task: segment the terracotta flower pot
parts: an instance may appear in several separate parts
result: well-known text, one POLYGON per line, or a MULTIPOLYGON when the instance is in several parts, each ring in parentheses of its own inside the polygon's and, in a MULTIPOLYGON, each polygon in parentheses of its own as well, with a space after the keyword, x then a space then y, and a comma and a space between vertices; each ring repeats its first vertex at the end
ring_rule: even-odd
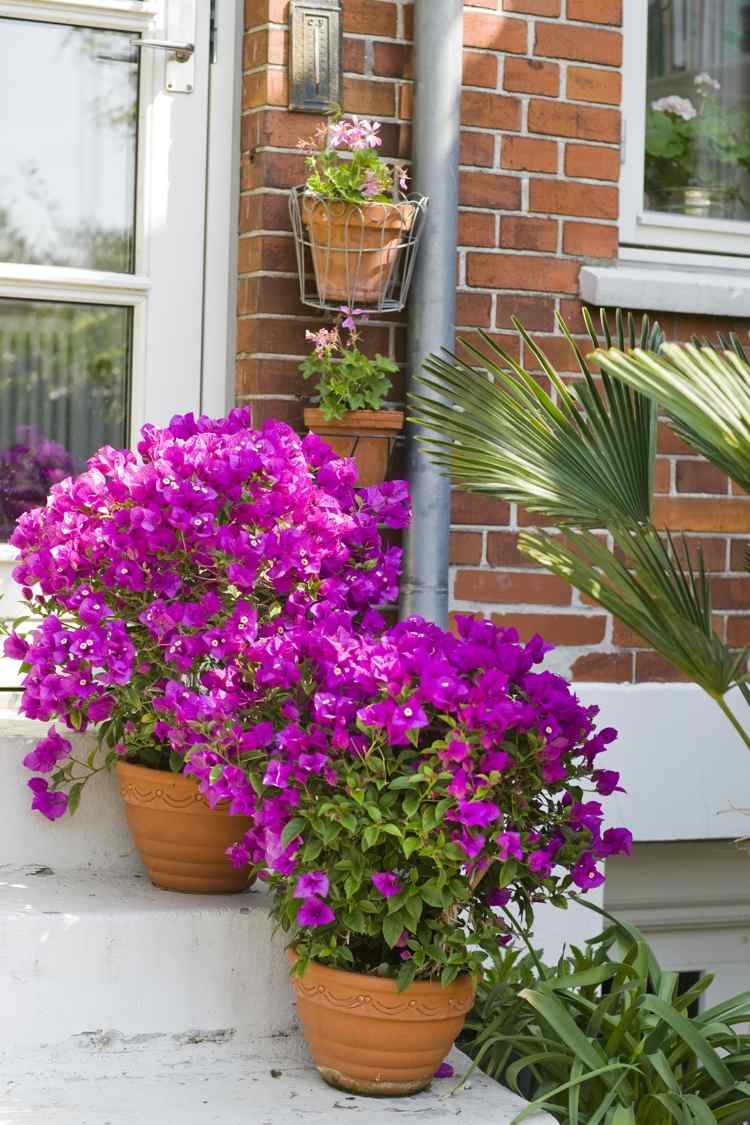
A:
POLYGON ((116 766, 121 795, 124 801, 129 829, 153 884, 163 889, 183 892, 209 894, 234 893, 246 890, 250 882, 248 869, 234 869, 224 852, 251 827, 248 818, 229 815, 225 804, 211 810, 198 788, 198 781, 193 777, 119 761, 116 766))
POLYGON ((323 301, 333 300, 350 303, 378 304, 387 293, 399 253, 398 248, 414 222, 416 207, 410 202, 351 204, 309 196, 304 196, 302 208, 303 221, 308 230, 319 299, 323 301))
POLYGON ((340 420, 327 421, 319 408, 305 408, 304 421, 309 430, 326 440, 340 457, 353 457, 358 467, 358 483, 363 486, 380 483, 386 478, 391 450, 396 434, 402 431, 404 424, 404 414, 400 411, 361 411, 349 412, 340 420))
POLYGON ((417 1093, 428 1085, 459 1034, 474 1000, 474 982, 466 975, 444 988, 437 982, 415 982, 399 994, 394 980, 336 970, 311 962, 303 977, 291 977, 308 1046, 318 1071, 327 1083, 341 1090, 372 1096, 403 1096, 417 1093))

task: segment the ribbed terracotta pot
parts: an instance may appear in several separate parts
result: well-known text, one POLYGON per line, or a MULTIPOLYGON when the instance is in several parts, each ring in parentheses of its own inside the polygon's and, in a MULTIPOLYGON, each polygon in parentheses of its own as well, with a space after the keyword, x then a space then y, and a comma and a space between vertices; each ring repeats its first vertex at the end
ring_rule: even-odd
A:
POLYGON ((400 247, 413 224, 417 209, 408 201, 381 203, 352 204, 305 195, 302 207, 303 220, 308 230, 318 295, 322 301, 337 300, 350 303, 377 304, 386 296, 397 261, 400 247))
POLYGON ((427 1087, 461 1030, 474 1001, 474 981, 465 975, 446 987, 434 982, 415 982, 399 994, 394 980, 337 970, 311 962, 302 977, 291 977, 307 1042, 317 1070, 328 1084, 345 1091, 371 1096, 407 1096, 427 1087))
POLYGON ((324 439, 340 457, 352 457, 357 464, 359 485, 366 486, 382 483, 386 479, 392 446, 404 426, 404 413, 400 411, 370 411, 366 410, 347 412, 342 418, 327 421, 319 408, 304 408, 304 421, 309 430, 324 439))
POLYGON ((234 869, 224 852, 251 827, 248 818, 230 815, 225 804, 211 809, 198 788, 198 781, 192 776, 148 768, 119 760, 115 766, 131 834, 153 884, 163 889, 191 893, 213 894, 234 893, 246 890, 250 882, 248 868, 234 869))

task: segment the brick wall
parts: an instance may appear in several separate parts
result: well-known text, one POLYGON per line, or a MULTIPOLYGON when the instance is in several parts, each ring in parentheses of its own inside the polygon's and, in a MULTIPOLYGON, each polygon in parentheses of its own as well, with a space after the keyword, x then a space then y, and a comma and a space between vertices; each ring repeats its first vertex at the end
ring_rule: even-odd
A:
MULTIPOLYGON (((571 370, 569 349, 554 320, 559 311, 585 342, 577 291, 580 265, 616 257, 617 237, 622 37, 622 0, 478 0, 465 4, 458 279, 458 334, 470 338, 480 326, 533 371, 536 362, 513 331, 510 317, 516 312, 560 371, 571 370)), ((295 262, 287 212, 286 188, 304 179, 303 159, 295 150, 296 140, 314 130, 318 118, 286 111, 287 0, 246 0, 237 391, 238 401, 253 401, 257 419, 274 415, 300 425, 305 387, 295 369, 305 352, 304 329, 319 322, 299 303, 295 262)), ((516 546, 518 531, 535 521, 517 507, 477 496, 453 494, 451 581, 453 608, 490 614, 497 622, 515 624, 524 636, 538 630, 559 647, 556 663, 582 681, 670 680, 678 675, 602 612, 588 605, 561 580, 527 565, 516 546)), ((732 643, 750 644, 750 583, 742 564, 750 525, 748 500, 731 495, 726 480, 679 443, 665 428, 659 436, 657 520, 687 533, 691 545, 701 543, 712 572, 718 630, 732 643)), ((344 0, 344 109, 383 120, 386 155, 408 156, 410 148, 410 0, 344 0)), ((405 324, 388 317, 365 328, 364 347, 404 359, 405 324)), ((669 338, 684 339, 742 325, 666 315, 659 318, 669 338)), ((403 395, 403 382, 396 381, 395 401, 403 395)))

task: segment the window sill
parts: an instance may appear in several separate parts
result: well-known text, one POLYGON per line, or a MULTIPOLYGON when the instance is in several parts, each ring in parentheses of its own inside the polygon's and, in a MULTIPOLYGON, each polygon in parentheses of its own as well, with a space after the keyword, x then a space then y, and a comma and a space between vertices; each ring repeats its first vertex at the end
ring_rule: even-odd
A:
POLYGON ((609 267, 582 266, 578 293, 585 302, 592 305, 659 312, 668 312, 750 319, 750 273, 683 265, 655 265, 639 262, 619 262, 609 267))

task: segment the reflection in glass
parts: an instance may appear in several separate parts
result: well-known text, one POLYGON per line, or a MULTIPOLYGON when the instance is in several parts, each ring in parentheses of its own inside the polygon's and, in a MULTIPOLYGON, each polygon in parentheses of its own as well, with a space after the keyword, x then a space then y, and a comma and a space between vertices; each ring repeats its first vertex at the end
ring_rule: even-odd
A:
POLYGON ((0 261, 67 266, 119 272, 133 271, 137 122, 138 52, 130 43, 133 32, 118 32, 4 18, 0 22, 0 261))
POLYGON ((125 308, 0 299, 0 540, 7 540, 20 513, 43 503, 52 484, 82 470, 88 457, 105 443, 122 449, 127 443, 131 323, 131 310, 125 308))
POLYGON ((649 0, 646 126, 645 199, 647 208, 702 218, 750 219, 750 2, 746 0, 649 0))

